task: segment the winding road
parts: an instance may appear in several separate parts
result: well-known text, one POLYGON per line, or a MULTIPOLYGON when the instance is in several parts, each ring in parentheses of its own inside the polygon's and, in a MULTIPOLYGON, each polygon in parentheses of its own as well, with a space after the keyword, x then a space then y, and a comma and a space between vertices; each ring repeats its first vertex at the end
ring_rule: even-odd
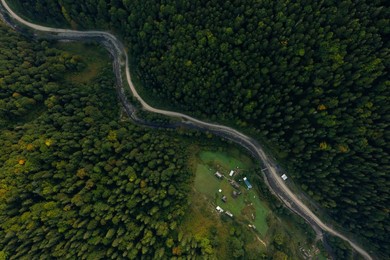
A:
MULTIPOLYGON (((322 221, 292 192, 280 177, 281 173, 276 169, 276 165, 266 154, 257 141, 232 128, 226 126, 205 122, 184 114, 155 108, 146 103, 138 93, 132 81, 129 66, 129 60, 128 55, 123 45, 115 36, 110 33, 102 31, 80 31, 65 29, 52 28, 39 25, 26 21, 15 13, 8 5, 5 0, 1 0, 1 3, 10 17, 22 24, 37 31, 44 32, 58 39, 63 39, 84 40, 89 39, 101 41, 109 51, 113 57, 114 61, 114 70, 119 86, 118 95, 126 111, 131 118, 136 121, 140 121, 134 113, 136 110, 127 99, 123 87, 122 72, 124 68, 127 83, 130 88, 133 95, 140 103, 144 110, 163 115, 177 118, 181 120, 179 124, 208 131, 228 139, 242 146, 247 149, 257 158, 262 161, 267 170, 265 174, 265 180, 273 193, 282 200, 288 208, 300 216, 313 227, 318 237, 322 238, 323 231, 347 241, 351 246, 355 250, 365 258, 371 260, 372 258, 364 249, 322 221)), ((6 23, 13 27, 11 23, 6 23)))

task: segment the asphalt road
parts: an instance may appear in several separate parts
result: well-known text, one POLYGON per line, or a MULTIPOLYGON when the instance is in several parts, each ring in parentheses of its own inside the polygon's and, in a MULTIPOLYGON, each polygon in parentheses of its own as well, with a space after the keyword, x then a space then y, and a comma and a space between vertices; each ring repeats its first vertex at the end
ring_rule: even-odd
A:
POLYGON ((138 93, 131 79, 128 55, 122 43, 113 35, 107 32, 101 31, 79 31, 67 29, 52 28, 39 25, 26 21, 17 15, 8 5, 5 0, 1 0, 2 5, 8 13, 8 15, 20 23, 36 31, 45 32, 58 39, 87 40, 87 39, 100 41, 104 44, 113 57, 113 65, 118 85, 121 86, 118 90, 118 95, 128 115, 134 120, 143 123, 142 119, 137 118, 135 114, 136 109, 128 100, 124 92, 122 74, 122 69, 124 69, 127 83, 133 95, 140 103, 144 110, 151 112, 181 119, 180 124, 191 128, 195 128, 211 132, 230 140, 242 146, 248 150, 258 159, 262 162, 267 169, 265 173, 265 180, 272 192, 291 210, 303 218, 306 222, 310 224, 317 234, 319 238, 323 237, 323 231, 347 241, 351 246, 355 250, 366 259, 372 259, 372 257, 361 247, 339 232, 322 221, 292 192, 281 178, 281 173, 277 170, 275 162, 265 153, 263 149, 257 141, 230 127, 206 122, 197 119, 182 113, 154 108, 145 102, 138 93))

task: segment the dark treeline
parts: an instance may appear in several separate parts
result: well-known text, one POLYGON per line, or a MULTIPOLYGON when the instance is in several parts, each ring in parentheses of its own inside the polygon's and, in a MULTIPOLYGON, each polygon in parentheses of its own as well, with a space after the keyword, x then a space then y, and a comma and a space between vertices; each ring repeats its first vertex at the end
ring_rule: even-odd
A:
POLYGON ((158 2, 152 0, 132 1, 123 0, 57 1, 30 1, 19 3, 26 10, 36 10, 36 18, 51 17, 84 27, 110 28, 120 33, 128 43, 146 89, 160 99, 167 99, 179 109, 212 119, 254 129, 278 151, 276 155, 281 161, 285 158, 287 169, 299 182, 303 190, 327 209, 340 224, 354 233, 371 241, 376 251, 389 255, 389 197, 389 154, 385 147, 388 143, 389 101, 389 83, 386 69, 389 65, 388 34, 389 24, 384 1, 334 1, 330 0, 314 1, 258 1, 250 0, 218 1, 214 0, 178 1, 167 0, 158 2))
POLYGON ((114 88, 114 80, 111 66, 106 67, 92 82, 84 84, 71 83, 64 80, 64 75, 81 70, 85 67, 82 58, 53 48, 45 41, 33 42, 10 31, 0 23, 0 242, 0 259, 49 259, 53 258, 68 259, 118 259, 122 258, 139 259, 162 259, 174 256, 179 245, 186 249, 180 255, 202 255, 207 253, 199 238, 190 237, 185 241, 179 241, 176 229, 187 207, 187 197, 191 175, 187 165, 187 151, 183 141, 173 137, 173 133, 141 128, 128 122, 118 123, 119 109, 114 88))

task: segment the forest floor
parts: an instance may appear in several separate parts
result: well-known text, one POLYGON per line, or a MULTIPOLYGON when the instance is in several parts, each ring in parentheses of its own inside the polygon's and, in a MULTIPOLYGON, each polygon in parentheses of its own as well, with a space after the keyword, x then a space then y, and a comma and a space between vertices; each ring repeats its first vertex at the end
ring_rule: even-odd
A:
POLYGON ((58 42, 55 46, 56 48, 70 52, 80 57, 83 62, 86 66, 85 68, 78 72, 68 73, 70 74, 65 75, 65 79, 73 83, 81 84, 90 82, 92 80, 101 72, 103 68, 107 67, 107 65, 111 66, 111 61, 109 56, 107 50, 100 46, 95 44, 91 44, 80 42, 58 42))

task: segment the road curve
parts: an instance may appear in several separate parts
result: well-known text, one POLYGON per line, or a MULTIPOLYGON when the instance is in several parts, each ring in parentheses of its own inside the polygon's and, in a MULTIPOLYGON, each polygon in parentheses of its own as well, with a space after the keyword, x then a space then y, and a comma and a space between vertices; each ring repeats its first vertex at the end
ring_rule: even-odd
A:
MULTIPOLYGON (((134 97, 140 102, 143 108, 147 111, 181 119, 183 125, 191 126, 212 132, 235 142, 252 152, 253 155, 263 162, 268 171, 265 175, 266 181, 272 192, 282 200, 287 207, 302 217, 311 225, 318 235, 322 236, 322 231, 327 232, 344 240, 350 244, 352 248, 362 255, 366 259, 373 259, 364 249, 320 220, 286 185, 279 175, 274 162, 268 157, 262 148, 255 140, 232 128, 226 126, 205 122, 184 114, 155 108, 146 103, 138 93, 131 79, 128 55, 122 43, 113 35, 107 32, 101 31, 80 31, 65 29, 52 28, 35 24, 27 21, 16 14, 8 5, 5 0, 0 1, 10 16, 22 24, 35 30, 52 34, 56 34, 56 37, 70 39, 103 38, 106 42, 106 47, 111 48, 110 51, 116 61, 120 61, 124 56, 124 63, 126 79, 134 97)), ((121 70, 123 66, 114 66, 116 70, 116 76, 121 77, 121 70)), ((125 94, 122 93, 122 100, 125 94)))

